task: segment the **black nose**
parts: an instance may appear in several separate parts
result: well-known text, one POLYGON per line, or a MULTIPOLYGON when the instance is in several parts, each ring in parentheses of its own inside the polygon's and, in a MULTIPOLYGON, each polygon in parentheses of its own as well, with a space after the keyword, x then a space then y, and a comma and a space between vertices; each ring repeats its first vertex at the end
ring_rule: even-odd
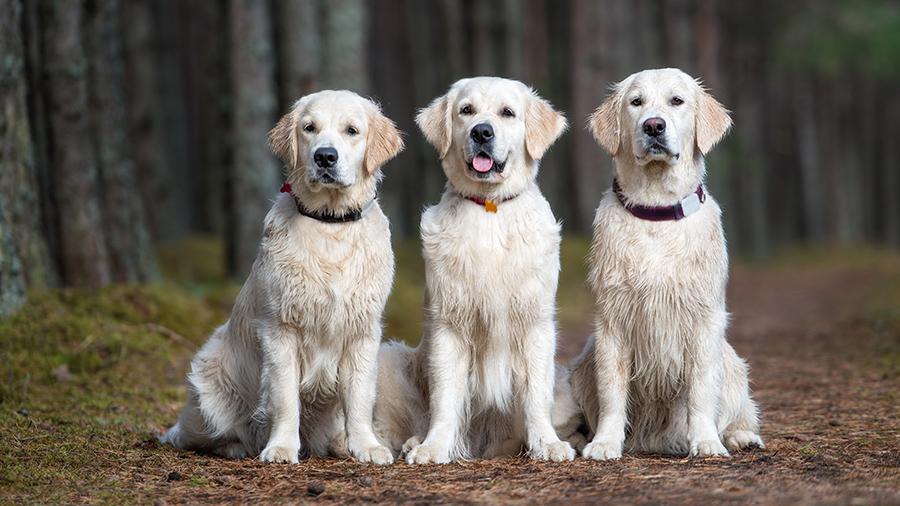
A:
POLYGON ((317 166, 324 168, 328 168, 334 166, 338 160, 338 153, 336 149, 329 147, 325 147, 319 148, 314 152, 314 160, 317 166))
POLYGON ((660 135, 665 131, 666 127, 666 122, 661 118, 655 117, 657 118, 651 118, 646 120, 643 125, 643 130, 645 134, 652 137, 656 137, 660 135))
POLYGON ((473 127, 470 133, 471 138, 478 144, 483 144, 488 142, 493 139, 494 134, 493 129, 490 124, 482 123, 483 124, 478 124, 473 127))

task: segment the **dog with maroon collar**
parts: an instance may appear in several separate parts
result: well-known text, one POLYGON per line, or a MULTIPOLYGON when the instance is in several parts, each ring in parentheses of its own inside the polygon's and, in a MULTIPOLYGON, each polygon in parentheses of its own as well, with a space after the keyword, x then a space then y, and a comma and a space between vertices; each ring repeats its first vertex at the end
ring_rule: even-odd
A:
MULTIPOLYGON (((459 459, 516 455, 524 445, 531 459, 562 461, 573 460, 575 452, 569 442, 561 441, 553 425, 556 344, 555 301, 559 269, 560 226, 535 182, 541 157, 567 126, 564 116, 522 82, 490 77, 462 79, 418 114, 417 123, 428 141, 436 147, 448 182, 439 203, 424 210, 420 224, 426 275, 424 312, 425 328, 421 346, 409 352, 398 346, 382 346, 381 366, 389 360, 409 363, 422 372, 405 383, 416 385, 424 395, 427 418, 419 433, 414 433, 403 447, 409 464, 444 463, 459 459)), ((375 413, 376 432, 393 426, 387 406, 414 404, 397 400, 381 377, 375 413)), ((571 416, 579 417, 575 402, 567 404, 571 416)), ((395 431, 393 440, 403 441, 395 431)), ((570 395, 567 382, 563 392, 570 395)))
POLYGON ((725 302, 728 260, 718 204, 704 188, 705 155, 726 133, 732 124, 728 111, 704 90, 698 82, 677 69, 640 71, 615 86, 612 93, 590 118, 589 125, 596 139, 613 156, 613 188, 605 194, 595 215, 589 279, 595 301, 594 333, 573 365, 572 386, 583 409, 592 440, 581 453, 590 459, 616 459, 623 451, 687 454, 693 457, 719 456, 750 447, 763 447, 758 428, 758 408, 750 396, 747 366, 726 340, 727 315, 725 302))

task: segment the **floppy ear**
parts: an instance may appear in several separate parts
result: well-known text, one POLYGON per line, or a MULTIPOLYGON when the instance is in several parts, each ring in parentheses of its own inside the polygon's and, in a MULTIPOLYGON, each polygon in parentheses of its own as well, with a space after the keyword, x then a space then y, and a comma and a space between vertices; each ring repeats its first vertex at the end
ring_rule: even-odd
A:
POLYGON ((374 107, 371 115, 367 141, 365 161, 365 169, 371 174, 399 153, 404 147, 401 133, 393 122, 382 114, 378 107, 374 107))
POLYGON ((428 141, 438 149, 440 159, 443 159, 449 150, 452 141, 451 137, 452 119, 449 107, 450 102, 448 97, 449 93, 435 99, 428 107, 420 110, 416 117, 416 122, 428 141))
POLYGON ((620 106, 622 98, 622 88, 621 83, 614 87, 612 93, 595 111, 589 118, 589 127, 595 139, 609 152, 611 156, 615 157, 620 144, 620 106))
POLYGON ((305 103, 304 99, 300 99, 295 103, 290 112, 284 115, 269 133, 268 140, 268 144, 272 149, 287 165, 289 171, 297 168, 299 164, 299 156, 298 121, 305 103))
POLYGON ((701 87, 698 97, 698 109, 695 120, 696 140, 697 146, 704 155, 719 141, 723 138, 733 124, 728 110, 701 87))
POLYGON ((526 130, 525 139, 526 149, 530 157, 536 160, 541 158, 545 152, 565 130, 568 125, 564 115, 553 109, 552 105, 531 90, 530 102, 527 107, 525 121, 526 130))

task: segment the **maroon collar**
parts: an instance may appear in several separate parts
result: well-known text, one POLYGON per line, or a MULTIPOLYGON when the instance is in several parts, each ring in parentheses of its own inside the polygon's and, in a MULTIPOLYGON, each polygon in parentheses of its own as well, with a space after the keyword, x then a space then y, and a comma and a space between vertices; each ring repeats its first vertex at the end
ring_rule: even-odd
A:
POLYGON ((670 221, 679 220, 699 210, 701 204, 705 202, 706 198, 702 182, 694 192, 674 205, 670 206, 661 206, 659 207, 627 204, 617 180, 614 180, 613 187, 620 203, 632 214, 641 219, 651 221, 670 221))
POLYGON ((470 201, 485 207, 485 212, 492 212, 497 213, 497 204, 503 203, 511 200, 519 196, 518 194, 504 199, 499 202, 494 202, 484 196, 466 196, 459 194, 462 198, 470 201))

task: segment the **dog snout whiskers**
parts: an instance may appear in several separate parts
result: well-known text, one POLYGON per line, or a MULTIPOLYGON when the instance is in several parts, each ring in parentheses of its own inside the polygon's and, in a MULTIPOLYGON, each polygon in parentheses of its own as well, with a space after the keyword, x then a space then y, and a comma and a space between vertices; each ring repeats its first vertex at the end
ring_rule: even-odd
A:
POLYGON ((317 166, 323 168, 329 168, 334 166, 338 160, 338 153, 335 148, 327 147, 317 148, 314 154, 314 161, 317 166))
POLYGON ((492 126, 486 123, 481 123, 474 126, 471 131, 470 135, 473 141, 479 144, 484 144, 492 140, 494 136, 494 132, 492 126))
POLYGON ((664 133, 666 129, 666 123, 664 119, 657 117, 646 119, 646 121, 643 124, 643 132, 647 135, 653 137, 657 137, 664 133))

